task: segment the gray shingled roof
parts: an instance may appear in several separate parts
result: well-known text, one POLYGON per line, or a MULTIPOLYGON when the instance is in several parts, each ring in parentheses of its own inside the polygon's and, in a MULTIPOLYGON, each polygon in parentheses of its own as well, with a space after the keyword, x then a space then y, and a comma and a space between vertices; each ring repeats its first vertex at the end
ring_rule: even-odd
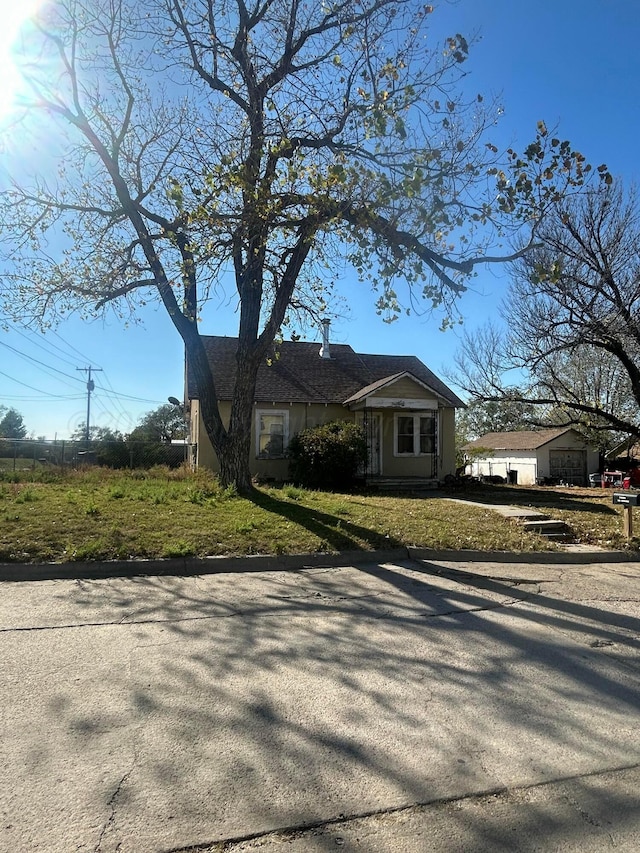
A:
POLYGON ((492 450, 513 450, 520 451, 537 449, 552 440, 566 433, 574 430, 567 426, 549 429, 507 432, 490 432, 473 441, 466 444, 463 450, 474 448, 484 448, 492 450))
MULTIPOLYGON (((331 343, 331 359, 323 359, 319 357, 320 342, 284 341, 277 346, 271 358, 259 368, 255 398, 257 402, 317 402, 341 404, 367 387, 404 373, 411 374, 454 407, 463 407, 464 403, 430 370, 416 356, 393 356, 357 353, 348 345, 331 343)), ((231 400, 235 371, 236 338, 216 336, 202 336, 213 371, 219 400, 231 400)), ((192 378, 188 377, 188 395, 190 399, 198 396, 192 378)))

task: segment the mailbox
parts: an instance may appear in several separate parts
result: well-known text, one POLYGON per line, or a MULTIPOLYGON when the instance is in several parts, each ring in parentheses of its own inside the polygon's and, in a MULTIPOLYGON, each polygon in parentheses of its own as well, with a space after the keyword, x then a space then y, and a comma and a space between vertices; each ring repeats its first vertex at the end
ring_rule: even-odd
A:
POLYGON ((639 494, 632 494, 628 492, 624 492, 622 493, 613 493, 613 504, 623 505, 630 506, 637 506, 639 494))

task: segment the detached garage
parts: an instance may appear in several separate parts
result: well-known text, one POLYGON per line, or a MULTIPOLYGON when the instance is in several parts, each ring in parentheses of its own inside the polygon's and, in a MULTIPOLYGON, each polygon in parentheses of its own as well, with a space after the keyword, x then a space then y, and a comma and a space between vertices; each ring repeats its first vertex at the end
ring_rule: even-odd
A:
POLYGON ((561 427, 546 430, 488 433, 463 447, 467 461, 466 471, 477 477, 498 476, 513 484, 531 485, 549 480, 576 485, 588 485, 588 473, 598 470, 599 455, 597 450, 587 445, 583 437, 573 428, 561 427))

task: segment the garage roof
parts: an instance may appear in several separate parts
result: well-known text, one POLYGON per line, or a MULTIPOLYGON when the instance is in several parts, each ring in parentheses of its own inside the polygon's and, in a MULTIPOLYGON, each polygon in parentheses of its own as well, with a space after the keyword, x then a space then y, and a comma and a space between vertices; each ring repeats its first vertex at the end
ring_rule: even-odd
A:
POLYGON ((579 437, 579 433, 570 427, 559 427, 550 429, 538 430, 528 430, 508 432, 490 432, 467 444, 463 449, 482 448, 493 450, 535 450, 566 433, 572 432, 579 437))

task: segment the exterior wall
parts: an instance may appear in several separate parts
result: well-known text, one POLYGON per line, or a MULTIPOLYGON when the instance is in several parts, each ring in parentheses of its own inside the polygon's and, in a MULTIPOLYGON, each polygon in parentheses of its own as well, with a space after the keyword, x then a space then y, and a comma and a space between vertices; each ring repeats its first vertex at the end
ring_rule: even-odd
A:
POLYGON ((418 477, 443 479, 446 474, 455 474, 455 409, 451 407, 439 407, 438 397, 408 377, 404 377, 391 385, 374 392, 368 399, 368 412, 378 412, 382 418, 382 465, 381 476, 396 477, 418 477), (395 456, 395 415, 416 413, 421 410, 419 401, 424 401, 424 411, 437 411, 436 439, 437 443, 435 464, 432 456, 395 456), (377 399, 411 401, 410 407, 388 407, 375 409, 377 399))
MULTIPOLYGON (((253 476, 260 476, 286 481, 288 474, 288 459, 258 459, 256 451, 256 436, 255 423, 256 411, 287 411, 289 416, 288 438, 304 429, 337 420, 353 420, 355 416, 341 405, 273 403, 254 403, 252 421, 250 469, 253 476)), ((206 434, 200 413, 198 400, 192 400, 191 405, 191 442, 197 444, 197 466, 219 471, 218 459, 206 434)), ((221 416, 224 424, 228 426, 230 415, 230 402, 220 402, 221 416)))
POLYGON ((267 411, 271 409, 289 411, 289 420, 288 439, 305 428, 318 426, 331 421, 342 420, 353 421, 353 414, 340 405, 310 404, 299 403, 265 404, 259 403, 254 405, 254 416, 252 426, 252 433, 250 467, 252 475, 282 481, 288 480, 289 463, 287 459, 256 459, 256 451, 255 414, 256 410, 267 411))
POLYGON ((536 477, 543 476, 539 472, 535 451, 495 451, 494 455, 475 459, 471 464, 471 475, 476 476, 500 476, 508 480, 509 471, 517 471, 517 485, 535 485, 536 477))
MULTIPOLYGON (((288 459, 256 459, 256 440, 255 417, 256 410, 288 411, 289 421, 288 438, 304 429, 337 420, 354 421, 357 414, 340 405, 276 403, 272 404, 255 403, 253 407, 250 468, 253 475, 283 481, 288 478, 288 459)), ((394 457, 394 414, 407 410, 369 408, 367 414, 379 414, 381 418, 381 476, 402 477, 432 477, 432 456, 394 457)), ((437 479, 443 479, 446 474, 455 473, 455 409, 448 407, 438 409, 437 440, 437 479)), ((204 429, 197 399, 191 402, 191 443, 197 445, 197 466, 219 471, 218 461, 204 429)), ((224 423, 228 424, 230 413, 230 403, 220 403, 221 415, 224 423)), ((417 387, 412 381, 407 390, 413 399, 417 397, 417 387)), ((425 400, 432 399, 425 395, 425 400)))
POLYGON ((422 386, 418 384, 409 377, 404 377, 391 384, 372 393, 371 397, 385 398, 392 397, 398 399, 423 399, 436 400, 435 396, 422 386))

